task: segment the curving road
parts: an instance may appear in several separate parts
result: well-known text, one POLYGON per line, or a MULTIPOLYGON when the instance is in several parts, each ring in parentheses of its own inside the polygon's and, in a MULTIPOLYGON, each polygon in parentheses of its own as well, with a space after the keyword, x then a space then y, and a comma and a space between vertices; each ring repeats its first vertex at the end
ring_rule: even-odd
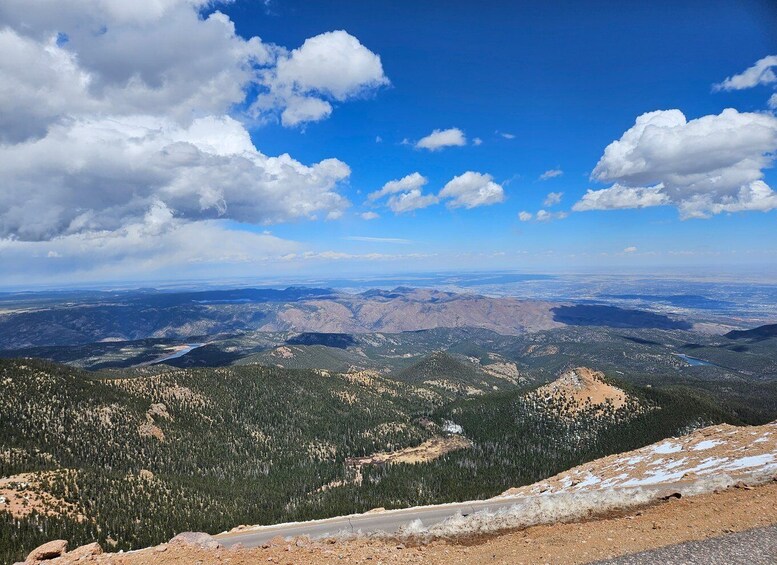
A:
POLYGON ((424 526, 434 525, 458 514, 466 516, 480 511, 493 511, 527 503, 525 500, 505 499, 497 500, 479 501, 384 511, 303 522, 258 527, 243 531, 226 533, 215 536, 221 544, 228 547, 239 543, 246 547, 256 547, 277 536, 288 537, 307 535, 314 539, 333 536, 344 533, 385 533, 390 534, 399 532, 415 520, 421 520, 424 526))
MULTIPOLYGON (((424 527, 432 526, 458 515, 466 516, 478 513, 493 512, 510 509, 517 513, 536 505, 536 497, 518 496, 475 501, 376 512, 336 517, 327 519, 256 527, 240 531, 224 533, 215 536, 221 544, 228 547, 239 543, 246 547, 256 547, 277 536, 286 538, 306 535, 313 539, 317 539, 344 534, 396 534, 401 532, 416 520, 420 520, 424 527)), ((625 503, 632 492, 648 493, 652 499, 658 499, 669 494, 682 491, 689 483, 660 484, 652 487, 618 489, 625 503)), ((538 495, 541 498, 568 497, 579 505, 581 494, 585 497, 586 493, 570 494, 538 495)), ((592 502, 594 509, 596 502, 592 502)))

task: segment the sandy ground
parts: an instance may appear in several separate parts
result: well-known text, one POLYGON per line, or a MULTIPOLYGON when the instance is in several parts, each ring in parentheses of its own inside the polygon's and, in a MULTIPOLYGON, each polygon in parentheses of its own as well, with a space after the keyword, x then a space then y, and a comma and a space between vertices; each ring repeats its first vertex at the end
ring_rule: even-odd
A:
MULTIPOLYGON (((206 550, 168 544, 128 554, 106 554, 92 557, 90 562, 117 565, 161 564, 165 565, 218 564, 245 565, 261 563, 299 564, 362 563, 425 563, 436 565, 455 563, 578 564, 664 546, 685 541, 704 539, 728 533, 777 523, 777 481, 762 486, 733 488, 722 492, 681 499, 674 499, 621 515, 574 523, 538 526, 495 536, 476 538, 458 542, 436 541, 429 544, 416 546, 367 540, 310 542, 306 540, 286 541, 279 539, 263 548, 206 550)), ((65 557, 50 563, 69 563, 65 557)))
POLYGON ((412 464, 432 461, 452 451, 472 447, 472 442, 461 435, 454 434, 449 436, 432 438, 415 447, 411 447, 391 452, 380 452, 364 457, 347 459, 347 464, 357 467, 361 467, 368 464, 403 463, 412 464))

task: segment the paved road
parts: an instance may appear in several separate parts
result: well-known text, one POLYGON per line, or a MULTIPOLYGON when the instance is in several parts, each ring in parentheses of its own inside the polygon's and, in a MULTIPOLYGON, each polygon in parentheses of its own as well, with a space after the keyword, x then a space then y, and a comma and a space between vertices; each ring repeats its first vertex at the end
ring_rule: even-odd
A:
MULTIPOLYGON (((532 505, 535 497, 506 497, 506 498, 394 510, 303 522, 259 527, 240 532, 227 533, 216 536, 222 545, 229 546, 240 543, 247 547, 255 547, 277 536, 288 537, 307 535, 313 538, 322 538, 343 533, 363 533, 367 534, 382 533, 393 534, 399 532, 415 520, 420 520, 425 528, 439 523, 458 514, 467 515, 485 511, 494 512, 501 509, 514 508, 517 512, 532 505)), ((622 496, 627 499, 632 491, 652 492, 654 498, 683 489, 679 483, 672 485, 663 484, 639 489, 621 489, 622 496)), ((586 493, 578 494, 554 494, 547 497, 585 497, 586 493)))
POLYGON ((246 547, 258 546, 276 536, 290 537, 304 535, 314 538, 322 538, 339 534, 343 532, 352 533, 376 533, 380 532, 396 533, 415 520, 421 520, 424 526, 434 525, 458 514, 467 515, 481 511, 495 511, 501 508, 507 508, 517 505, 526 504, 526 500, 514 499, 469 502, 371 513, 304 522, 271 526, 265 526, 247 531, 223 534, 216 536, 221 545, 229 546, 240 543, 246 547))
POLYGON ((688 542, 599 562, 596 565, 653 565, 657 563, 664 565, 777 565, 777 526, 769 526, 726 535, 701 541, 688 542))

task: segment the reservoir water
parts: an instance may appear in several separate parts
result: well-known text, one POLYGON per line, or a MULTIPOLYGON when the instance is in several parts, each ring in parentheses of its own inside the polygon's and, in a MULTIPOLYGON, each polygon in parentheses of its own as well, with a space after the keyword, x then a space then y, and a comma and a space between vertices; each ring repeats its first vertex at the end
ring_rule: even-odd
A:
POLYGON ((179 358, 187 354, 193 350, 206 345, 203 343, 196 343, 194 344, 188 344, 184 347, 179 350, 164 357, 155 360, 150 364, 156 364, 164 362, 173 359, 179 358))
POLYGON ((676 353, 675 355, 686 361, 689 365, 694 366, 713 366, 716 364, 683 354, 676 353))

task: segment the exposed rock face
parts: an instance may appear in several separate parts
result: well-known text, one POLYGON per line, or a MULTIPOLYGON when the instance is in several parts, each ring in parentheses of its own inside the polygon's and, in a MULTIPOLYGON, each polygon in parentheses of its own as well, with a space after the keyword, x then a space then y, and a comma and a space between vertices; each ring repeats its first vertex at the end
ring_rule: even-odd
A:
POLYGON ((66 557, 73 561, 81 560, 87 557, 102 554, 103 551, 99 543, 95 542, 78 547, 72 551, 67 553, 66 557))
POLYGON ((170 540, 170 544, 177 545, 183 545, 205 549, 218 549, 222 547, 221 544, 208 534, 203 532, 183 532, 170 540))
POLYGON ((628 402, 628 396, 624 391, 605 382, 603 373, 584 367, 579 367, 564 373, 556 380, 540 388, 535 392, 542 397, 553 397, 567 402, 568 411, 572 416, 584 408, 611 403, 614 408, 620 408, 628 402))
POLYGON ((152 403, 147 413, 150 417, 155 418, 160 418, 168 420, 172 419, 164 403, 152 403))
POLYGON ((26 562, 31 563, 53 559, 61 556, 67 551, 68 543, 66 540, 53 540, 42 545, 33 550, 27 557, 26 562))

